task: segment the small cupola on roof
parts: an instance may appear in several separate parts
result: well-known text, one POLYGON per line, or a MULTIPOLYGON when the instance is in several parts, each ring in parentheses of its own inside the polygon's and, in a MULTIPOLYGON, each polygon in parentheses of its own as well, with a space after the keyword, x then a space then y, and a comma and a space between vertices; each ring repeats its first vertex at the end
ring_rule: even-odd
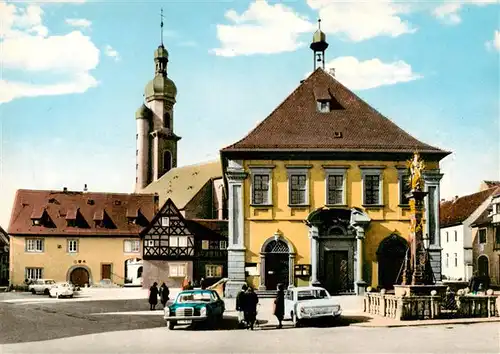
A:
POLYGON ((176 86, 172 80, 167 77, 167 67, 169 54, 163 43, 163 10, 161 16, 161 43, 155 51, 154 53, 155 71, 155 77, 145 86, 145 97, 147 102, 157 99, 166 100, 175 103, 175 100, 177 92, 176 86))
POLYGON ((325 69, 325 52, 329 45, 326 41, 326 34, 321 31, 321 19, 318 19, 318 29, 313 35, 313 39, 310 45, 310 49, 314 52, 313 60, 314 66, 315 71, 317 67, 317 63, 320 63, 322 68, 325 69))
POLYGON ((136 119, 149 119, 151 116, 152 118, 152 112, 146 105, 142 104, 136 112, 136 119))

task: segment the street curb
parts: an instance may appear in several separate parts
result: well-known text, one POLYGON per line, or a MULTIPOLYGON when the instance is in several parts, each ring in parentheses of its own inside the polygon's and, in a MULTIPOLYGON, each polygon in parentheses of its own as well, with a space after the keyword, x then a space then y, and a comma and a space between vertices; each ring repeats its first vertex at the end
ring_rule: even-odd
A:
POLYGON ((444 325, 452 325, 461 324, 465 325, 469 324, 486 323, 491 323, 500 322, 500 318, 499 317, 495 318, 489 318, 467 319, 445 320, 437 320, 411 321, 413 320, 405 321, 401 321, 401 323, 376 323, 377 319, 373 318, 374 322, 358 323, 353 323, 349 325, 351 326, 361 327, 368 328, 386 328, 409 327, 435 326, 444 325))

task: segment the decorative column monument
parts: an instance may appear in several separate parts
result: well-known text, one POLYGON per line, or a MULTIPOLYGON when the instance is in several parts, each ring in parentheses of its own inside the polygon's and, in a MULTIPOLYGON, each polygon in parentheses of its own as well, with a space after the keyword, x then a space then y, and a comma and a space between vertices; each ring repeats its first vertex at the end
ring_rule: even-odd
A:
POLYGON ((412 190, 406 195, 409 199, 410 209, 410 247, 407 253, 403 270, 402 279, 402 285, 395 285, 395 293, 397 296, 406 295, 427 295, 432 290, 444 290, 442 289, 435 289, 443 287, 435 284, 430 266, 428 251, 425 244, 427 241, 423 231, 424 199, 428 192, 423 191, 424 185, 424 180, 422 174, 424 167, 424 163, 420 158, 419 154, 415 152, 412 160, 408 161, 408 165, 410 172, 409 183, 412 190))

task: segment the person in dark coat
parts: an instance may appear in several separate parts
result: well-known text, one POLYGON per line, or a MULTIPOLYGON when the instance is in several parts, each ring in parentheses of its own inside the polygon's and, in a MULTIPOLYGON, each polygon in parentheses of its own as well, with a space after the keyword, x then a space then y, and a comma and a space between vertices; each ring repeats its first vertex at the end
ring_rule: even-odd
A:
POLYGON ((154 282, 152 286, 150 287, 149 292, 149 297, 150 311, 155 310, 155 306, 157 305, 158 301, 158 293, 157 282, 154 282))
POLYGON ((200 286, 202 290, 205 290, 207 288, 206 281, 204 278, 201 278, 200 282, 200 286))
POLYGON ((480 279, 477 271, 475 271, 469 282, 469 289, 471 293, 477 293, 478 289, 479 289, 480 279))
POLYGON ((244 284, 241 289, 238 293, 236 299, 236 311, 238 311, 238 321, 240 326, 242 326, 244 322, 245 299, 245 298, 248 285, 244 284))
POLYGON ((249 286, 245 294, 244 301, 243 307, 244 305, 244 316, 247 328, 253 330, 256 319, 257 311, 258 297, 251 286, 249 286))
POLYGON ((278 325, 278 329, 282 329, 282 323, 284 316, 284 301, 284 288, 283 284, 279 284, 278 287, 278 292, 276 297, 274 301, 274 314, 277 318, 279 323, 278 325))
POLYGON ((160 288, 160 295, 161 303, 164 309, 166 306, 167 301, 168 303, 169 297, 169 289, 167 285, 163 282, 160 288))

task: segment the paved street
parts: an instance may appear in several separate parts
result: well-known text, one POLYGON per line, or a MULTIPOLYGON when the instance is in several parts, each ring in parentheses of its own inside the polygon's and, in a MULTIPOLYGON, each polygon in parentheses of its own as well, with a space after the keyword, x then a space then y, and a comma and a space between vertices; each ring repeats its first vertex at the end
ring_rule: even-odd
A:
POLYGON ((0 353, 156 353, 160 351, 167 353, 186 353, 190 352, 217 353, 245 352, 260 353, 314 353, 318 352, 341 353, 500 353, 500 341, 498 323, 391 328, 362 328, 354 325, 367 322, 368 318, 354 313, 360 304, 360 297, 338 297, 346 315, 333 327, 322 325, 295 329, 288 322, 282 331, 275 328, 276 322, 271 313, 271 299, 262 299, 259 311, 260 326, 254 331, 236 330, 236 314, 233 310, 234 299, 225 299, 228 311, 220 328, 213 330, 200 328, 180 327, 170 332, 165 326, 160 311, 149 311, 146 299, 133 297, 142 296, 143 292, 123 291, 118 295, 108 291, 101 291, 79 299, 61 300, 27 294, 0 294, 0 353))

